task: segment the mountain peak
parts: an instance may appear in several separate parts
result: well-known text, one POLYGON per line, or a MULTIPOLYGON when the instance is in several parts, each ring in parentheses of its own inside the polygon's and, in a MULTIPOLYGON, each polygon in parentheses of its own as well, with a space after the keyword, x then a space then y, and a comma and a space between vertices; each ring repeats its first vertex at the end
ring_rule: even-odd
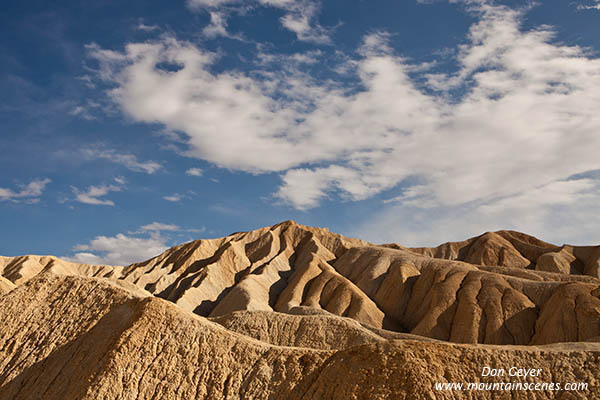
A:
MULTIPOLYGON (((3 291, 7 291, 42 272, 50 272, 66 275, 102 277, 131 283, 188 311, 207 317, 217 317, 238 311, 291 312, 299 307, 351 318, 374 329, 384 329, 444 340, 477 343, 518 344, 542 343, 559 340, 535 325, 544 310, 545 302, 553 297, 558 287, 539 285, 539 281, 585 285, 598 281, 600 247, 555 246, 528 235, 512 231, 488 232, 461 242, 448 242, 434 248, 406 248, 399 245, 378 246, 331 232, 325 228, 311 227, 289 220, 274 225, 215 239, 202 239, 176 246, 151 259, 123 267, 94 266, 66 262, 51 256, 30 256, 0 259, 3 291), (445 324, 440 320, 445 296, 458 299, 467 296, 470 302, 453 306, 468 309, 447 315, 445 324), (504 312, 487 310, 487 321, 462 321, 466 316, 486 310, 485 296, 492 296, 489 301, 501 301, 504 312), (504 330, 485 333, 493 315, 501 326, 510 318, 522 319, 518 334, 508 327, 504 330), (457 326, 471 326, 474 331, 457 331, 457 326), (490 285, 495 289, 484 296, 479 293, 490 285), (432 282, 446 282, 441 286, 432 282)), ((581 332, 573 336, 566 330, 561 340, 582 340, 581 332)))

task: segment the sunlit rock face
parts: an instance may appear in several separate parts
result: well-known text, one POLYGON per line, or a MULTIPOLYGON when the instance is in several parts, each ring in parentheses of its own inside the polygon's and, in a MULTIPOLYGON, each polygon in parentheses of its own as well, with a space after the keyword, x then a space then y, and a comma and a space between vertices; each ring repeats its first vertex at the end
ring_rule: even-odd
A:
MULTIPOLYGON (((518 232, 501 231, 433 248, 406 248, 397 244, 377 245, 288 221, 276 225, 212 240, 199 240, 176 246, 151 259, 124 267, 75 264, 49 256, 2 257, 0 266, 0 399, 157 398, 340 398, 438 398, 433 384, 444 381, 478 381, 484 365, 528 366, 543 369, 540 376, 523 378, 527 381, 593 381, 600 353, 600 310, 599 247, 556 246, 518 232)), ((589 399, 599 394, 592 383, 589 399)), ((531 395, 547 399, 546 391, 531 395)))

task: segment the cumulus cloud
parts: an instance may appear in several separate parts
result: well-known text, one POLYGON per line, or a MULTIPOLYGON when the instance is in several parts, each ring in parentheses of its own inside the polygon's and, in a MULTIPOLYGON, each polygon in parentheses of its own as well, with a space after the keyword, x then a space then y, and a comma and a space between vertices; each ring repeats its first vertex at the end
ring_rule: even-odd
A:
POLYGON ((19 189, 17 191, 7 188, 0 187, 0 201, 6 201, 19 202, 23 201, 30 204, 39 202, 39 198, 42 194, 47 184, 51 182, 51 180, 47 178, 43 179, 35 179, 25 185, 19 185, 19 189))
POLYGON ((356 170, 335 165, 332 165, 326 168, 308 169, 293 169, 286 172, 283 176, 283 184, 277 193, 277 197, 285 200, 292 201, 298 209, 305 210, 317 206, 323 198, 327 197, 327 192, 336 187, 342 190, 350 199, 359 200, 367 198, 377 190, 376 188, 369 188, 369 184, 364 182, 364 180, 356 170))
POLYGON ((69 261, 92 264, 121 265, 125 265, 146 260, 155 256, 167 249, 166 239, 158 234, 150 235, 150 237, 138 237, 130 236, 120 233, 115 236, 98 236, 86 244, 77 245, 72 250, 76 253, 71 257, 64 257, 69 261))
POLYGON ((121 153, 111 149, 88 148, 81 150, 82 155, 87 159, 100 159, 107 160, 114 163, 122 165, 134 172, 141 172, 149 174, 152 174, 161 169, 162 165, 154 161, 139 161, 135 155, 128 153, 121 153))
POLYGON ((85 244, 79 244, 73 247, 73 256, 62 257, 67 260, 80 263, 114 265, 127 265, 136 262, 141 262, 156 256, 166 250, 169 246, 170 239, 169 235, 179 232, 204 232, 206 228, 196 229, 183 229, 176 225, 163 223, 156 221, 142 226, 134 232, 119 233, 114 236, 97 236, 85 244))
POLYGON ((263 83, 241 74, 225 72, 219 75, 212 74, 208 69, 216 55, 198 49, 190 44, 170 38, 160 42, 128 44, 124 54, 97 49, 91 55, 99 60, 108 79, 118 85, 108 93, 112 99, 121 106, 124 112, 139 121, 150 121, 164 123, 169 130, 185 132, 189 135, 189 155, 209 160, 218 165, 237 169, 262 171, 277 170, 293 165, 305 157, 298 154, 290 161, 285 160, 294 150, 295 146, 282 134, 293 121, 295 113, 283 107, 266 93, 269 89, 263 83), (169 62, 183 66, 178 71, 168 72, 156 68, 156 63, 169 62), (262 155, 270 153, 274 156, 267 158, 262 155))
MULTIPOLYGON (((359 83, 351 88, 335 82, 323 82, 293 68, 278 71, 210 72, 217 55, 171 37, 156 42, 132 43, 121 53, 90 46, 91 55, 100 61, 102 77, 115 85, 108 95, 127 115, 137 121, 163 124, 168 129, 187 134, 188 154, 226 168, 256 173, 281 172, 282 184, 275 195, 299 209, 314 207, 331 195, 350 200, 366 199, 393 188, 398 192, 387 206, 422 210, 424 214, 477 206, 478 213, 501 201, 536 196, 531 188, 551 188, 575 175, 600 170, 600 158, 596 155, 600 144, 600 60, 581 47, 555 43, 552 27, 542 26, 526 30, 520 25, 525 12, 483 2, 469 2, 469 10, 476 18, 463 44, 456 51, 459 68, 451 74, 427 68, 431 66, 415 65, 391 50, 385 31, 368 34, 351 63, 359 83), (163 61, 182 66, 178 71, 164 71, 156 66, 163 61)), ((549 190, 544 196, 560 198, 559 192, 549 190)), ((585 184, 597 187, 599 181, 591 179, 585 184)), ((575 196, 577 202, 588 198, 575 196)))

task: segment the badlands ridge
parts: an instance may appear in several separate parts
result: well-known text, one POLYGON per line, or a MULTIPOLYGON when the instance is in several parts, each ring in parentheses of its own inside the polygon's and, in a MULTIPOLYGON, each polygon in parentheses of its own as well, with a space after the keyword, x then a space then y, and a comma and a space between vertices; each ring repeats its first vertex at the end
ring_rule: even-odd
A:
POLYGON ((557 398, 572 399, 600 397, 600 247, 555 246, 519 232, 501 231, 433 248, 406 248, 398 244, 377 245, 288 221, 269 227, 210 240, 199 240, 171 248, 153 259, 123 267, 75 264, 49 256, 0 257, 0 399, 350 399, 557 398), (587 382, 589 389, 581 392, 523 391, 519 392, 435 390, 439 382, 516 382, 587 382), (481 377, 482 367, 543 369, 539 377, 481 377))

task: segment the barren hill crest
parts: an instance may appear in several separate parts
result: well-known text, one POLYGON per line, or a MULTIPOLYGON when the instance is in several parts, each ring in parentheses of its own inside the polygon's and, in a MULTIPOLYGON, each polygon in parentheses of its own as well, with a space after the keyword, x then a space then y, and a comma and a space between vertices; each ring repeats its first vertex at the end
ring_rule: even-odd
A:
POLYGON ((85 265, 69 263, 53 257, 26 256, 0 259, 0 289, 6 292, 44 271, 62 275, 90 276, 128 282, 183 309, 204 317, 221 317, 239 311, 280 312, 290 314, 317 314, 348 317, 369 328, 460 343, 512 344, 521 345, 594 340, 600 336, 600 282, 597 278, 600 270, 600 247, 555 246, 519 232, 505 231, 485 234, 462 242, 446 243, 436 248, 406 248, 396 244, 376 245, 332 233, 327 229, 303 226, 292 221, 285 222, 248 232, 239 232, 219 239, 199 240, 176 246, 149 260, 123 267, 85 265))

